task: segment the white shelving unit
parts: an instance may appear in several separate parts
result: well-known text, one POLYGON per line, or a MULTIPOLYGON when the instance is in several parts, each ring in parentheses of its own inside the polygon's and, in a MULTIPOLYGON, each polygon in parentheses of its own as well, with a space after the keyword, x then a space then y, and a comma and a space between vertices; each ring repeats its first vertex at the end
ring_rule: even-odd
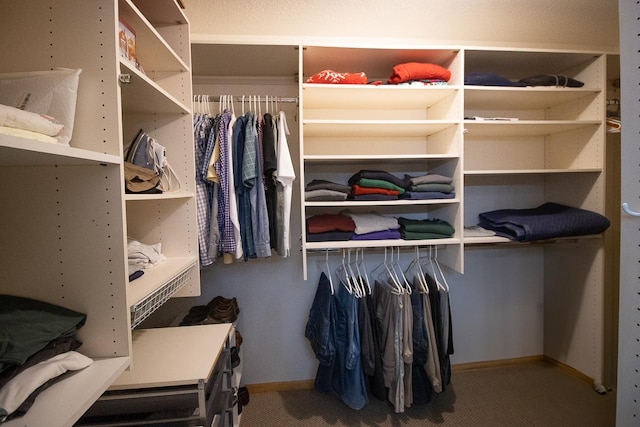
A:
POLYGON ((424 241, 384 240, 366 241, 306 242, 306 234, 302 235, 303 257, 303 270, 306 278, 306 251, 323 249, 380 248, 393 246, 442 245, 441 257, 444 262, 460 272, 463 267, 462 238, 462 203, 458 191, 462 191, 462 165, 460 159, 462 152, 462 63, 460 51, 453 49, 361 49, 315 46, 305 46, 302 50, 302 78, 300 83, 301 105, 300 145, 301 183, 301 208, 303 219, 318 213, 336 213, 346 209, 356 212, 376 211, 385 215, 444 219, 457 229, 453 238, 424 241), (346 182, 350 176, 362 169, 384 170, 401 177, 405 172, 416 175, 431 172, 451 176, 457 193, 455 199, 419 201, 398 200, 379 202, 321 202, 304 200, 304 186, 313 179, 323 179, 338 182, 346 182), (316 84, 305 83, 308 77, 325 69, 364 71, 369 80, 386 80, 395 64, 409 62, 417 58, 424 62, 433 62, 450 70, 453 76, 447 86, 414 87, 398 86, 316 84))
POLYGON ((520 256, 539 266, 539 280, 543 302, 541 353, 552 360, 576 369, 600 386, 605 355, 602 340, 603 328, 604 240, 601 236, 555 239, 523 245, 501 237, 463 237, 463 225, 476 225, 479 213, 502 208, 530 208, 552 201, 601 213, 605 211, 604 163, 605 141, 606 56, 595 52, 466 48, 384 49, 304 46, 301 50, 301 179, 305 184, 316 178, 343 182, 360 169, 378 169, 396 173, 436 172, 453 176, 457 195, 454 200, 367 202, 304 202, 304 188, 301 193, 303 219, 317 213, 373 210, 393 216, 408 214, 444 218, 457 229, 453 238, 433 241, 383 241, 309 242, 302 236, 304 271, 307 252, 326 249, 381 248, 389 246, 444 245, 445 263, 457 271, 464 271, 464 247, 472 248, 492 272, 504 268, 494 259, 495 249, 522 251, 520 256), (364 85, 329 85, 304 83, 307 77, 324 69, 365 71, 370 80, 386 80, 395 64, 414 61, 436 63, 449 69, 453 75, 447 87, 407 87, 364 85), (493 72, 514 81, 539 74, 562 74, 583 82, 583 88, 463 86, 463 76, 475 72, 493 72), (509 118, 513 120, 481 120, 477 118, 509 118))
POLYGON ((8 73, 49 70, 57 67, 81 69, 73 134, 69 147, 0 136, 0 199, 4 207, 0 217, 5 225, 0 233, 3 244, 1 250, 5 277, 0 292, 42 300, 87 314, 87 323, 79 330, 80 351, 96 361, 91 367, 57 383, 42 393, 25 417, 10 422, 6 425, 72 425, 128 366, 135 349, 132 343, 132 328, 166 300, 175 295, 199 295, 199 285, 194 188, 194 164, 191 110, 190 38, 188 21, 175 1, 116 0, 48 2, 39 0, 6 4, 0 17, 0 44, 4 57, 0 71, 8 73), (183 184, 179 192, 159 195, 128 195, 124 193, 123 150, 141 127, 167 148, 168 158, 183 184), (128 283, 127 236, 148 244, 160 243, 168 261, 157 268, 147 270, 141 279, 128 283), (118 16, 123 17, 136 32, 136 54, 144 72, 120 57, 118 50, 118 16), (130 75, 130 84, 121 83, 120 76, 130 75))
MULTIPOLYGON (((465 224, 475 225, 478 213, 501 208, 533 208, 545 202, 556 202, 605 214, 604 159, 605 148, 606 56, 595 53, 560 51, 484 50, 466 50, 465 55, 465 74, 482 71, 496 73, 512 80, 517 80, 539 74, 556 74, 571 77, 585 83, 581 88, 555 87, 492 87, 466 86, 464 92, 464 117, 508 117, 518 119, 513 121, 487 121, 465 120, 464 162, 465 166, 465 224)), ((543 245, 542 275, 544 288, 543 351, 546 357, 571 367, 593 379, 595 387, 601 386, 605 354, 602 341, 604 318, 604 240, 601 235, 577 238, 555 239, 543 245)), ((465 239, 465 245, 475 246, 503 244, 501 238, 474 238, 465 239)))

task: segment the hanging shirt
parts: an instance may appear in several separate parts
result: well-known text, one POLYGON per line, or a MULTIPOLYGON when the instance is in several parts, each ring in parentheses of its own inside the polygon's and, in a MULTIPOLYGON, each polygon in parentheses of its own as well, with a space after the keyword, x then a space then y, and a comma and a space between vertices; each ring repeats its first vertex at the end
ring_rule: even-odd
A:
MULTIPOLYGON (((230 218, 233 228, 235 244, 235 250, 234 255, 235 259, 241 259, 243 255, 238 209, 235 180, 234 161, 234 136, 233 132, 236 119, 235 115, 232 112, 228 128, 227 149, 228 179, 229 193, 229 202, 230 218)), ((226 258, 224 263, 227 263, 226 258)))
POLYGON ((250 258, 255 258, 255 253, 253 244, 249 190, 245 184, 244 176, 245 160, 245 143, 246 135, 247 115, 239 116, 234 125, 233 134, 233 171, 238 213, 238 219, 240 226, 240 232, 243 258, 246 262, 250 258))
POLYGON ((230 216, 229 197, 230 189, 228 175, 228 156, 227 152, 228 146, 228 130, 231 117, 231 113, 226 109, 221 117, 218 127, 220 154, 219 161, 215 162, 214 165, 220 184, 220 188, 217 199, 218 207, 218 225, 220 232, 220 253, 231 253, 235 254, 236 249, 234 231, 230 216))
POLYGON ((287 124, 285 112, 281 111, 278 113, 277 128, 278 133, 277 142, 277 168, 275 176, 279 184, 277 189, 278 203, 278 210, 281 214, 277 215, 277 234, 278 238, 277 251, 281 256, 286 257, 290 256, 290 223, 293 183, 296 177, 287 141, 287 137, 290 133, 287 124))
POLYGON ((209 117, 201 114, 196 114, 194 117, 194 141, 196 176, 196 201, 197 209, 196 214, 198 230, 199 257, 201 267, 212 265, 213 261, 208 255, 209 241, 210 203, 209 189, 206 180, 203 179, 201 172, 204 161, 209 134, 211 128, 212 122, 209 117))

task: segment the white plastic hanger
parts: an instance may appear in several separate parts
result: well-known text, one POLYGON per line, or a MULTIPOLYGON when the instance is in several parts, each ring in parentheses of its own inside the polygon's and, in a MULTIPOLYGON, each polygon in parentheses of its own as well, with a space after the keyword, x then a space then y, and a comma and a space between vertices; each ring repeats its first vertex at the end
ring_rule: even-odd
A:
POLYGON ((366 296, 367 292, 367 288, 363 277, 359 268, 358 261, 358 256, 359 248, 355 248, 354 260, 352 262, 350 257, 351 251, 349 249, 349 257, 348 255, 349 264, 348 264, 351 274, 354 279, 354 284, 357 288, 359 298, 366 296), (356 274, 352 268, 355 267, 356 274))
POLYGON ((343 248, 342 253, 342 262, 336 269, 336 275, 339 280, 345 287, 350 294, 354 294, 354 291, 351 285, 350 279, 347 267, 345 261, 345 251, 343 248))
POLYGON ((379 273, 380 282, 385 283, 392 287, 392 292, 396 294, 401 294, 404 292, 404 288, 402 287, 393 273, 388 259, 388 248, 384 247, 384 259, 382 263, 376 267, 373 271, 375 271, 381 267, 385 267, 379 273), (385 274, 386 272, 386 278, 385 274))
POLYGON ((373 294, 368 274, 365 267, 364 260, 364 248, 359 248, 361 249, 356 249, 356 268, 359 275, 362 279, 366 285, 369 295, 373 294), (360 261, 358 261, 358 251, 361 251, 360 261))
POLYGON ((411 294, 412 289, 400 265, 400 247, 397 247, 397 257, 395 262, 393 263, 394 269, 393 271, 396 273, 396 277, 398 281, 404 288, 406 293, 411 294))
POLYGON ((326 249, 325 252, 325 261, 324 265, 325 269, 323 271, 323 267, 318 259, 317 264, 320 269, 320 270, 325 272, 325 274, 329 280, 331 292, 332 295, 334 295, 334 285, 333 283, 331 269, 329 265, 329 260, 328 249, 326 249))
POLYGON ((418 280, 418 292, 424 293, 428 293, 428 290, 425 277, 420 260, 419 246, 415 246, 415 258, 411 261, 409 265, 405 271, 405 274, 413 274, 418 280))
POLYGON ((440 277, 442 280, 442 285, 438 280, 438 283, 442 286, 443 283, 444 285, 443 287, 446 292, 449 292, 449 286, 445 276, 439 262, 438 263, 437 254, 437 245, 434 250, 435 250, 435 254, 434 258, 435 264, 439 273, 440 277))

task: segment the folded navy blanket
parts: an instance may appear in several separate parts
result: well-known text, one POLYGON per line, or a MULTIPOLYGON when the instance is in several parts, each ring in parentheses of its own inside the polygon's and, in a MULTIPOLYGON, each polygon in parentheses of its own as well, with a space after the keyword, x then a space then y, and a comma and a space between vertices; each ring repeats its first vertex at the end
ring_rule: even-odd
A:
POLYGON ((554 203, 546 203, 536 208, 528 209, 505 209, 479 213, 479 225, 487 229, 495 231, 498 235, 519 241, 531 241, 562 237, 596 234, 603 232, 610 226, 610 221, 605 217, 595 212, 554 203))

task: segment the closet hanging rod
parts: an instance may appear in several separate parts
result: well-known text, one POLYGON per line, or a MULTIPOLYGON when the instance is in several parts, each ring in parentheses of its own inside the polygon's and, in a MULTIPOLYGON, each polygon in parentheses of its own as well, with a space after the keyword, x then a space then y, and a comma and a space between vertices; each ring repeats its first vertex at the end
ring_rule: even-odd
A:
MULTIPOLYGON (((296 97, 285 97, 269 96, 270 101, 272 99, 280 103, 298 103, 300 98, 296 97)), ((219 102, 224 99, 224 96, 198 95, 194 95, 194 101, 198 101, 197 96, 204 96, 206 101, 211 102, 219 102)), ((255 95, 248 95, 244 96, 233 96, 233 101, 238 102, 242 102, 243 100, 248 102, 251 97, 258 97, 255 95)), ((264 102, 266 97, 262 95, 260 98, 260 102, 264 102)))

